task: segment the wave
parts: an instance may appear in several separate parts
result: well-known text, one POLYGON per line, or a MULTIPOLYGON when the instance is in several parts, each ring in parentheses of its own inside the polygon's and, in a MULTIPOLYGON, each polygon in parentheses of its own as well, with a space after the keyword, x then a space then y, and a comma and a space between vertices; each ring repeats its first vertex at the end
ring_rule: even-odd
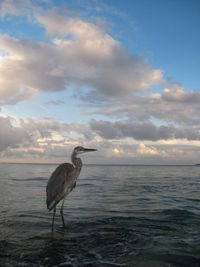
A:
POLYGON ((31 178, 13 178, 10 180, 14 181, 18 181, 16 182, 20 181, 18 182, 24 181, 22 182, 27 181, 48 181, 49 178, 43 177, 35 177, 31 178))
POLYGON ((158 211, 159 212, 154 212, 154 214, 163 216, 167 216, 173 218, 177 218, 175 219, 179 218, 181 219, 182 218, 186 218, 199 217, 200 219, 200 216, 197 214, 191 211, 184 209, 164 209, 166 210, 158 211))
MULTIPOLYGON (((12 229, 15 228, 17 243, 12 241, 14 237, 6 240, 0 240, 0 253, 2 266, 95 266, 99 267, 108 266, 193 266, 199 266, 200 260, 198 248, 200 247, 200 239, 197 235, 199 224, 193 230, 186 225, 179 223, 176 228, 168 221, 147 218, 127 217, 119 217, 89 218, 81 221, 75 220, 67 220, 67 229, 62 228, 60 219, 58 214, 55 220, 55 232, 51 234, 51 216, 49 216, 49 222, 45 220, 42 222, 33 219, 29 223, 21 221, 21 223, 12 224, 12 229)), ((166 216, 174 214, 178 211, 174 209, 159 212, 166 216)), ((183 214, 193 216, 193 213, 183 212, 183 214)))
POLYGON ((188 200, 194 202, 200 202, 200 199, 192 198, 185 198, 188 200))

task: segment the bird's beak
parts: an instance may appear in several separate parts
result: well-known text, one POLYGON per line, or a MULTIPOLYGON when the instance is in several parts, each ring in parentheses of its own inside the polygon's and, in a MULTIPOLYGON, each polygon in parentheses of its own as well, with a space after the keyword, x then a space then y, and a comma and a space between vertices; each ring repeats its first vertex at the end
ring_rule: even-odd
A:
POLYGON ((84 148, 84 152, 92 152, 97 151, 97 149, 84 148))

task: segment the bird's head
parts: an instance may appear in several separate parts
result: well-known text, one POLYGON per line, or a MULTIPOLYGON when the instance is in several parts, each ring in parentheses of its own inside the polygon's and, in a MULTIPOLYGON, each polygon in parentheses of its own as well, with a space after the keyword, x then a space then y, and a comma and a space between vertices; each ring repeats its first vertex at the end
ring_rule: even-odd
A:
POLYGON ((82 154, 88 152, 93 152, 98 150, 96 149, 85 148, 81 146, 76 146, 78 147, 75 147, 73 152, 77 155, 82 154))

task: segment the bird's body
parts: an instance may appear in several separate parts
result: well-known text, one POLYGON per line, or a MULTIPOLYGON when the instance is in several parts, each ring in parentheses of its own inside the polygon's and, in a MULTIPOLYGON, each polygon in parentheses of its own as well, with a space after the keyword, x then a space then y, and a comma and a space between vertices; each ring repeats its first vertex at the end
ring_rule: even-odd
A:
POLYGON ((63 214, 63 207, 66 196, 75 188, 77 179, 80 173, 82 166, 82 162, 80 158, 77 158, 77 155, 85 152, 96 151, 95 149, 87 149, 79 146, 74 149, 71 158, 73 164, 69 163, 64 163, 58 166, 52 174, 48 182, 46 189, 47 196, 46 203, 47 203, 47 207, 50 211, 54 208, 54 212, 52 224, 52 230, 53 232, 54 218, 56 210, 56 206, 62 199, 63 201, 63 202, 60 210, 63 224, 63 226, 65 226, 63 214))
POLYGON ((77 179, 79 172, 78 174, 74 176, 75 169, 73 165, 69 163, 64 163, 60 165, 59 165, 52 174, 48 182, 47 187, 47 207, 50 211, 56 206, 59 201, 65 198, 68 194, 68 193, 72 191, 76 183, 76 179, 77 179), (59 182, 58 184, 58 180, 59 178, 59 182))

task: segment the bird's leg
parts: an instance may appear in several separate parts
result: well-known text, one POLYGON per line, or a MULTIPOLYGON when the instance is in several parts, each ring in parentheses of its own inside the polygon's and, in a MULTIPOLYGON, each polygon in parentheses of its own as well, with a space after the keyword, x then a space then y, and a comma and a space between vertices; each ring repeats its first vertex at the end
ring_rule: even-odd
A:
POLYGON ((63 213, 64 201, 64 199, 63 199, 60 211, 61 216, 64 229, 66 227, 65 224, 63 213))
POLYGON ((56 210, 56 206, 54 209, 52 223, 52 233, 54 229, 54 221, 56 210))

